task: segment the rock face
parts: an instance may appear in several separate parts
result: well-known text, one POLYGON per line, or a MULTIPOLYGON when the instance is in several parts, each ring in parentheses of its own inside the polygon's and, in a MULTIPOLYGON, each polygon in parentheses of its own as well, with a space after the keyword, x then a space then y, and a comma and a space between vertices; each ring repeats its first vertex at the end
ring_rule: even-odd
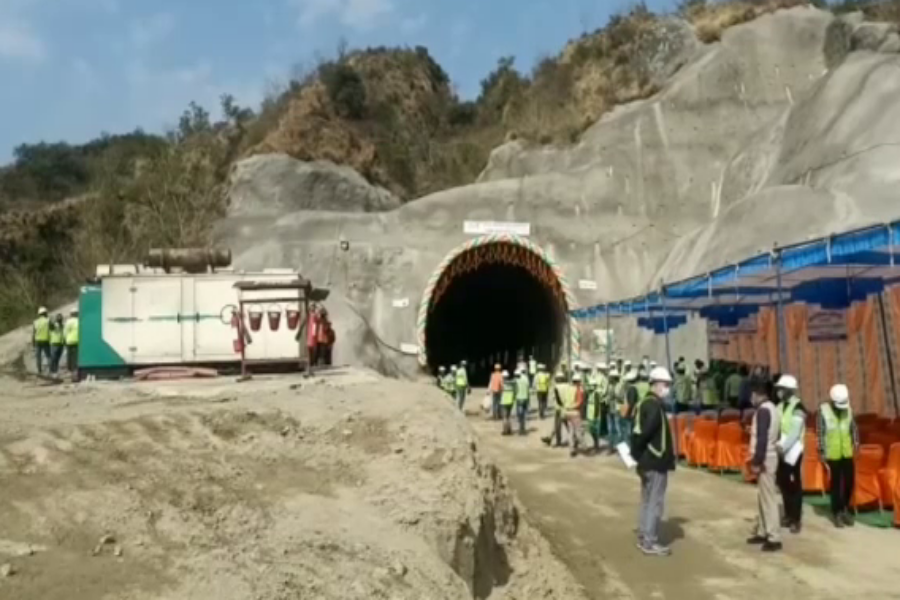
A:
MULTIPOLYGON (((469 239, 462 231, 463 220, 527 221, 532 224, 532 239, 555 258, 570 281, 596 280, 598 291, 573 291, 579 305, 622 299, 743 257, 778 242, 784 244, 897 216, 896 190, 900 171, 900 55, 851 50, 842 57, 832 14, 807 7, 781 11, 727 31, 719 43, 697 47, 692 57, 653 98, 617 108, 589 129, 575 147, 528 147, 517 140, 496 149, 477 184, 431 195, 392 211, 372 215, 299 211, 233 214, 221 225, 243 267, 299 263, 311 278, 336 289, 336 303, 346 303, 357 314, 344 325, 351 340, 342 359, 358 359, 358 347, 405 370, 411 364, 389 348, 415 341, 415 307, 433 270, 450 250, 469 239), (348 253, 335 251, 339 234, 352 242, 348 253), (393 308, 392 299, 410 299, 410 308, 393 308)), ((619 334, 627 352, 661 351, 651 334, 622 329, 619 334)), ((673 340, 674 353, 704 354, 694 327, 681 328, 673 340)), ((850 39, 869 24, 852 24, 850 39)), ((889 30, 879 46, 890 43, 889 30)))
POLYGON ((254 156, 236 163, 232 172, 230 186, 230 209, 232 215, 276 215, 299 210, 332 210, 346 212, 372 212, 390 210, 400 207, 400 201, 387 190, 371 185, 357 172, 350 167, 336 165, 328 161, 302 162, 281 154, 268 154, 254 156))

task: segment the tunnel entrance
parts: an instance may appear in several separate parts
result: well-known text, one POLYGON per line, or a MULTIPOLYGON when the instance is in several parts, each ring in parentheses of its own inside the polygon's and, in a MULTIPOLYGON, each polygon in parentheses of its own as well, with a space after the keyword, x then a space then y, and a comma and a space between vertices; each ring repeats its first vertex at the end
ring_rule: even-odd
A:
POLYGON ((424 346, 427 368, 435 374, 439 366, 447 366, 467 360, 470 382, 474 386, 486 385, 493 365, 499 363, 511 372, 519 360, 526 360, 533 355, 536 360, 553 368, 566 351, 568 297, 557 274, 540 251, 528 242, 497 241, 473 246, 455 255, 441 270, 427 305, 424 327, 424 346))

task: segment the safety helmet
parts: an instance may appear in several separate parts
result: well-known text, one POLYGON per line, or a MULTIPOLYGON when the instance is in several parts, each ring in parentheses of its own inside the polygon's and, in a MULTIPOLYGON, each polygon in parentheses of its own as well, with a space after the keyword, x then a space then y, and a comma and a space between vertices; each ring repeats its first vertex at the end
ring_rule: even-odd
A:
POLYGON ((503 378, 508 379, 510 375, 509 374, 508 370, 503 370, 502 374, 503 378))
POLYGON ((636 369, 631 368, 626 371, 624 378, 626 382, 632 382, 636 381, 638 377, 636 369))
POLYGON ((456 367, 455 363, 454 365, 451 365, 450 368, 451 371, 455 371, 457 367, 456 367))
POLYGON ((632 361, 628 359, 626 359, 623 364, 627 368, 632 366, 632 361))
POLYGON ((542 371, 545 370, 546 370, 546 365, 542 363, 539 363, 538 365, 538 369, 542 371))
POLYGON ((441 372, 445 372, 446 370, 444 366, 439 366, 438 371, 441 372))
POLYGON ((462 366, 466 366, 467 364, 466 360, 462 360, 460 364, 462 366))
POLYGON ((579 383, 582 381, 582 377, 581 373, 576 372, 573 376, 572 380, 574 384, 575 383, 579 383))
POLYGON ((649 363, 649 366, 651 369, 657 367, 658 365, 656 361, 652 361, 652 359, 649 363))
POLYGON ((779 379, 776 384, 777 388, 785 389, 795 391, 798 389, 798 383, 795 377, 788 374, 783 374, 779 379))
POLYGON ((607 364, 604 362, 600 362, 596 364, 596 369, 600 370, 601 371, 606 371, 607 369, 607 364))
POLYGON ((566 376, 565 372, 561 369, 555 373, 554 379, 558 382, 562 382, 566 380, 566 376))
POLYGON ((612 378, 618 378, 620 375, 618 369, 614 366, 609 372, 609 377, 612 378))
POLYGON ((836 407, 843 410, 849 408, 850 403, 849 398, 849 391, 846 385, 842 384, 835 384, 830 390, 830 397, 836 407))
POLYGON ((41 306, 38 310, 38 315, 40 316, 48 314, 46 313, 48 312, 46 307, 41 306))
POLYGON ((77 316, 79 313, 78 309, 76 308, 74 308, 70 310, 70 316, 77 316))
POLYGON ((651 369, 649 379, 650 383, 660 382, 669 383, 671 384, 673 380, 667 368, 663 367, 656 367, 651 369))

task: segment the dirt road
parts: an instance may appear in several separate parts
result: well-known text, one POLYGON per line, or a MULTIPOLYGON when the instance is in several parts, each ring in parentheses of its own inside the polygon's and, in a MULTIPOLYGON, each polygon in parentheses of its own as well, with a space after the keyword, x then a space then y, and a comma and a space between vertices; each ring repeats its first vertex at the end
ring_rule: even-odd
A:
POLYGON ((671 477, 662 541, 672 543, 673 555, 667 558, 646 558, 634 546, 639 487, 637 477, 623 467, 616 457, 605 456, 569 458, 567 451, 546 449, 538 438, 549 428, 549 422, 532 421, 528 437, 501 438, 498 425, 470 415, 470 421, 479 435, 483 452, 495 460, 508 477, 526 509, 527 516, 549 540, 555 553, 573 572, 590 597, 683 600, 757 599, 770 595, 785 598, 900 598, 900 532, 862 527, 835 531, 826 520, 806 508, 804 532, 796 537, 785 532, 785 552, 770 556, 744 544, 755 513, 755 488, 683 468, 671 477))

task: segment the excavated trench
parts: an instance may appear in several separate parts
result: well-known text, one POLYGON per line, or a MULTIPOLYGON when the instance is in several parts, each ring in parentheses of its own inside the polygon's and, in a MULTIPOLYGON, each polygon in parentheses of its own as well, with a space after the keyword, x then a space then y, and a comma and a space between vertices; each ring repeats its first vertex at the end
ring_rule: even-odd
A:
POLYGON ((518 358, 533 355, 540 362, 554 366, 564 351, 566 317, 558 282, 542 261, 501 262, 473 261, 462 255, 461 260, 469 260, 469 266, 446 276, 449 280, 438 286, 442 292, 431 307, 426 323, 426 351, 429 369, 435 373, 438 367, 451 365, 467 359, 471 385, 486 385, 493 364, 499 363, 512 371, 518 358))

